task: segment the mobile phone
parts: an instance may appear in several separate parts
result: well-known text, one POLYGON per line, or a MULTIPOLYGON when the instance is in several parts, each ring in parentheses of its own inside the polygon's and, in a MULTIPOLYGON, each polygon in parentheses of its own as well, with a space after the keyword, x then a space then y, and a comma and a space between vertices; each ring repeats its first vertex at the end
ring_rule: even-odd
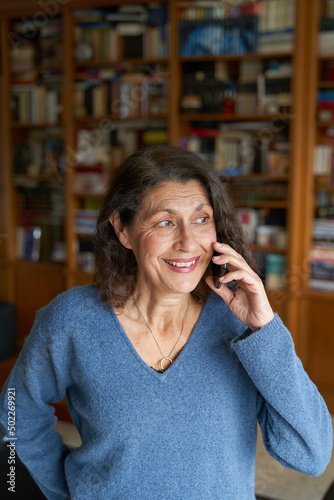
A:
MULTIPOLYGON (((220 278, 227 274, 229 271, 226 264, 219 265, 215 264, 211 259, 211 269, 214 282, 216 289, 220 288, 222 284, 219 280, 219 278, 220 278)), ((235 293, 236 290, 238 286, 235 280, 225 284, 229 289, 235 293)), ((221 237, 219 233, 217 233, 217 242, 222 243, 222 241, 221 237)), ((214 251, 212 256, 216 256, 221 255, 216 251, 214 251)))
MULTIPOLYGON (((211 269, 214 282, 216 289, 220 288, 222 283, 218 279, 228 273, 228 271, 227 264, 219 265, 215 264, 212 260, 211 262, 211 269)), ((222 241, 221 237, 219 233, 217 233, 217 242, 222 243, 222 241)), ((220 255, 217 251, 213 251, 213 256, 218 256, 220 255)))

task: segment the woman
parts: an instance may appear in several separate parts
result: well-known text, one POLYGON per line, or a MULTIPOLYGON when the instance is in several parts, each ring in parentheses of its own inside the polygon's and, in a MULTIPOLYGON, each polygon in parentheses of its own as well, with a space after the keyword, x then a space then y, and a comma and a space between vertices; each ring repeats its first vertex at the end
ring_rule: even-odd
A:
POLYGON ((194 154, 175 147, 161 146, 136 153, 124 161, 117 177, 106 196, 98 221, 95 241, 97 266, 96 286, 71 288, 38 313, 34 326, 2 394, 2 424, 7 427, 7 388, 16 388, 16 451, 48 499, 82 499, 243 500, 254 499, 254 483, 257 418, 261 426, 264 442, 269 453, 285 466, 313 475, 321 474, 329 462, 332 446, 331 420, 323 400, 303 369, 295 353, 291 336, 270 306, 260 279, 250 266, 242 229, 223 185, 207 165, 194 154), (55 419, 52 408, 45 403, 62 400, 65 395, 74 422, 82 436, 82 446, 72 452, 67 449, 54 429, 55 419), (222 284, 237 282, 234 291, 227 286, 217 287, 210 273, 211 261, 220 266, 227 264, 229 273, 219 279, 222 284), (218 232, 223 243, 216 242, 218 232))

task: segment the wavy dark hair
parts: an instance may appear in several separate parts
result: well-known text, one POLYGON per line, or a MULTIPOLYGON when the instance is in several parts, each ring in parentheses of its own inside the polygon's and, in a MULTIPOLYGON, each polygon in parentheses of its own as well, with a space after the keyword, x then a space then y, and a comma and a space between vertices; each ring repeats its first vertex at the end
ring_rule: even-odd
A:
MULTIPOLYGON (((196 154, 174 146, 158 145, 141 150, 129 156, 123 161, 115 178, 111 184, 106 195, 98 218, 94 241, 96 264, 95 282, 99 289, 102 299, 116 307, 123 307, 134 291, 136 283, 137 265, 132 250, 127 249, 120 243, 109 219, 114 214, 118 213, 123 225, 132 225, 141 207, 142 202, 149 189, 167 181, 177 182, 183 184, 193 180, 198 181, 204 187, 213 210, 214 219, 217 232, 221 234, 222 241, 227 243, 244 257, 246 261, 252 265, 244 231, 225 185, 208 164, 196 154)), ((207 271, 192 294, 197 301, 204 302, 210 290, 204 281, 207 271)))

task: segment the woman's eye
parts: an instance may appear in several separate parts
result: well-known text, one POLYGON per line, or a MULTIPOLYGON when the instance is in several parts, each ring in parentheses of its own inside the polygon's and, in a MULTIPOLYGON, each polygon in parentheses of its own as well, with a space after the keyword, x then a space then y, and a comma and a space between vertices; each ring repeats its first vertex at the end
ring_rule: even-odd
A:
POLYGON ((199 224, 206 224, 209 218, 208 216, 201 216, 203 217, 199 217, 198 220, 197 218, 195 222, 199 224))
POLYGON ((164 220, 162 221, 161 221, 158 223, 157 224, 158 227, 168 227, 173 224, 172 223, 170 220, 164 220))

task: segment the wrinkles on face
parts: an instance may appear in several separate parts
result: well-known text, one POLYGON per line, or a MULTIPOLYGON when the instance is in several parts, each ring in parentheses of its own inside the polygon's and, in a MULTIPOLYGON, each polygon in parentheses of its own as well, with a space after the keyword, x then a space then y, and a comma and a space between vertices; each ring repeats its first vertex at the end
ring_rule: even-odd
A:
POLYGON ((212 208, 207 197, 205 190, 198 181, 190 181, 184 184, 173 182, 167 182, 159 185, 148 193, 138 214, 133 224, 126 229, 129 242, 137 260, 138 270, 137 283, 144 282, 150 287, 163 287, 170 290, 183 289, 187 288, 194 289, 203 275, 211 259, 212 251, 212 244, 216 239, 215 226, 212 208), (194 269, 188 266, 187 276, 183 275, 182 280, 179 271, 180 266, 168 266, 165 261, 182 260, 196 260, 196 265, 194 269))

